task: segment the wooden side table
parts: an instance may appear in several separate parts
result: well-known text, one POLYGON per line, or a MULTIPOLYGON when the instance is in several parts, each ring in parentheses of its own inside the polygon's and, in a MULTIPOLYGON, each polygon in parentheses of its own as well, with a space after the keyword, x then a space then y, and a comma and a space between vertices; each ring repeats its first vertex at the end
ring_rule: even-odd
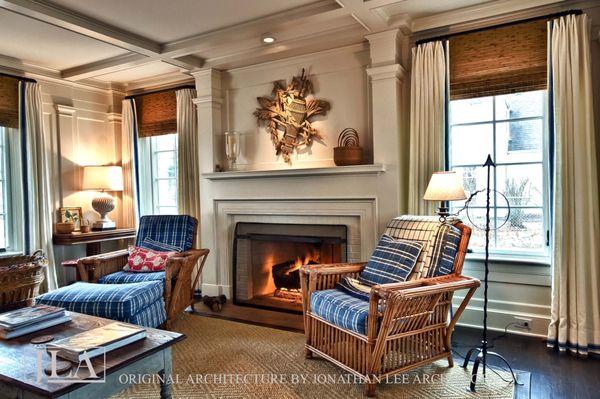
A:
POLYGON ((135 228, 119 228, 119 229, 99 231, 94 231, 87 233, 75 232, 67 234, 61 234, 55 233, 53 236, 53 243, 56 245, 77 245, 86 244, 86 255, 89 256, 101 254, 101 243, 114 240, 135 238, 136 230, 135 228))

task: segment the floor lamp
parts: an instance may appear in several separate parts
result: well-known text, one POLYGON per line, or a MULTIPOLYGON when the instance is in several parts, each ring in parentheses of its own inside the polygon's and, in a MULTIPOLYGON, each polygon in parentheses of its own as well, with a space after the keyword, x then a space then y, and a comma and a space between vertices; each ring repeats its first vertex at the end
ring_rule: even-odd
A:
MULTIPOLYGON (((484 228, 485 234, 485 259, 483 325, 481 346, 470 349, 465 357, 463 368, 467 367, 471 357, 475 352, 479 352, 474 361, 470 385, 470 390, 475 391, 476 380, 478 369, 481 363, 483 370, 483 375, 485 380, 488 357, 496 357, 505 363, 510 371, 514 382, 518 384, 517 380, 512 368, 506 359, 499 354, 488 350, 487 327, 488 290, 489 272, 489 254, 490 232, 490 195, 493 190, 506 199, 504 195, 490 188, 491 169, 497 167, 489 154, 483 167, 487 168, 487 188, 473 192, 467 200, 460 177, 454 172, 437 172, 433 174, 424 196, 424 200, 440 201, 440 206, 437 210, 441 222, 445 223, 449 216, 457 216, 462 210, 467 210, 467 216, 474 227, 481 228, 471 221, 468 213, 469 205, 473 198, 480 193, 485 192, 486 198, 486 223, 484 228), (457 213, 451 214, 448 205, 448 201, 466 200, 465 205, 457 213)), ((507 200, 507 212, 507 221, 510 215, 510 207, 507 200)), ((502 227, 498 225, 495 229, 502 227)))

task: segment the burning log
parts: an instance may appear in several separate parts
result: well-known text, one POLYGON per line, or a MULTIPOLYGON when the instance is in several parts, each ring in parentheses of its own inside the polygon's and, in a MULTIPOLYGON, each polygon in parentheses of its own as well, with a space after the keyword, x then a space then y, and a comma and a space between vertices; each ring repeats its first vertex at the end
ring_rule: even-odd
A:
POLYGON ((278 290, 284 289, 293 290, 300 290, 300 277, 299 270, 302 265, 307 264, 316 264, 318 263, 308 258, 303 262, 299 257, 296 261, 288 261, 274 265, 272 268, 272 274, 275 285, 278 290))

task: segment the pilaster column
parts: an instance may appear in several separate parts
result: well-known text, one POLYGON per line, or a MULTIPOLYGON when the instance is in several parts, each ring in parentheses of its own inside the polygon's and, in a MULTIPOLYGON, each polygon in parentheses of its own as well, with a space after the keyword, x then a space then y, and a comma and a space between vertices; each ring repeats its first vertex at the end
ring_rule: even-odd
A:
POLYGON ((197 109, 200 168, 200 191, 201 211, 199 231, 201 248, 208 248, 212 251, 205 264, 201 278, 201 288, 204 295, 219 295, 224 293, 229 296, 229 292, 223 292, 220 287, 230 284, 226 281, 229 276, 220 276, 218 268, 218 254, 216 250, 214 223, 214 203, 212 181, 202 178, 202 174, 213 172, 216 163, 223 165, 223 153, 221 121, 221 112, 223 102, 221 72, 214 69, 206 69, 191 73, 195 79, 197 98, 193 100, 197 109))
POLYGON ((222 163, 222 152, 220 143, 222 134, 221 127, 221 107, 223 102, 221 84, 221 72, 214 69, 207 69, 192 73, 195 79, 195 83, 197 92, 197 98, 193 100, 197 107, 200 160, 200 169, 201 173, 206 173, 213 172, 215 164, 222 163))
POLYGON ((367 69, 367 74, 370 78, 373 139, 373 153, 374 163, 386 164, 386 177, 389 189, 389 197, 385 201, 393 201, 393 207, 385 207, 385 209, 396 209, 396 215, 387 215, 391 218, 405 211, 406 203, 403 183, 406 177, 408 153, 408 136, 405 127, 404 115, 407 115, 402 98, 403 83, 405 71, 400 62, 401 32, 397 29, 365 36, 370 45, 371 67, 367 69))

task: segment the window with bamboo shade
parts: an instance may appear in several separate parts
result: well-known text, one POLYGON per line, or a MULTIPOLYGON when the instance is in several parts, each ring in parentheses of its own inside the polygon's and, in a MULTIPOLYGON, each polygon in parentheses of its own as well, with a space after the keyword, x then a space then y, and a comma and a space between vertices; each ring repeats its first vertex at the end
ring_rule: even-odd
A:
POLYGON ((177 128, 176 117, 176 99, 175 90, 167 90, 139 96, 135 98, 138 127, 138 137, 145 137, 156 136, 175 133, 177 128))
POLYGON ((0 76, 0 126, 10 128, 18 128, 19 122, 18 79, 12 78, 13 77, 0 76))
POLYGON ((449 42, 450 96, 450 100, 507 94, 519 92, 546 89, 547 85, 547 30, 546 21, 544 19, 459 35, 451 38, 449 42))

